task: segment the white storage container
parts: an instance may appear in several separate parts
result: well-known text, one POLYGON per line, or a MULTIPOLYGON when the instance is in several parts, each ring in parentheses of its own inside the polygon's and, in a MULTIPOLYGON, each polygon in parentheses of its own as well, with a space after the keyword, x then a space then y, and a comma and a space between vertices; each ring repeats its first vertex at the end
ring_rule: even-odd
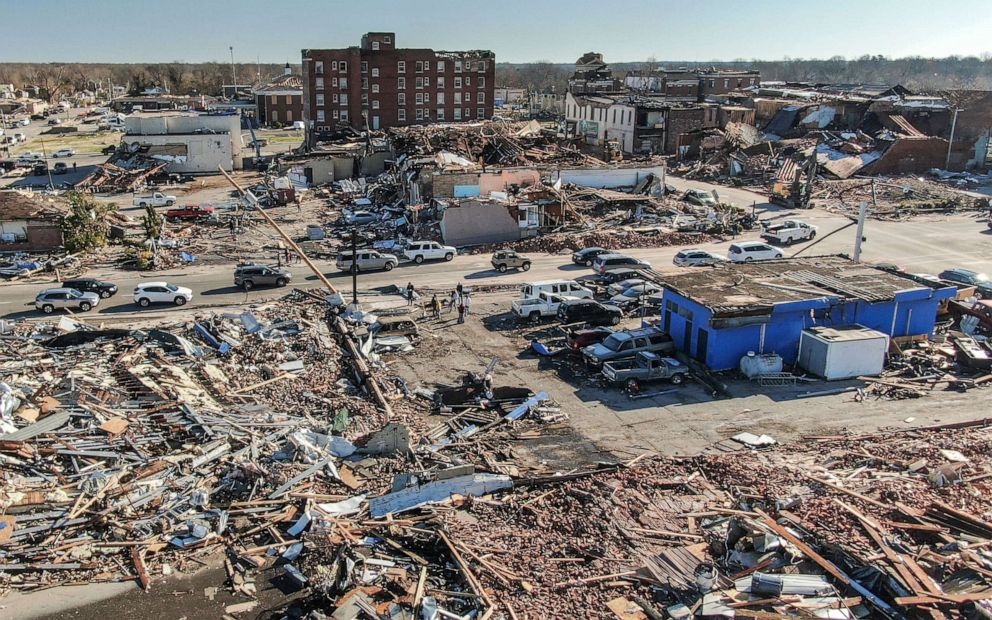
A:
POLYGON ((858 325, 836 327, 817 327, 804 330, 801 335, 798 364, 813 374, 828 380, 846 379, 864 375, 872 376, 880 374, 883 368, 889 340, 886 334, 858 325))

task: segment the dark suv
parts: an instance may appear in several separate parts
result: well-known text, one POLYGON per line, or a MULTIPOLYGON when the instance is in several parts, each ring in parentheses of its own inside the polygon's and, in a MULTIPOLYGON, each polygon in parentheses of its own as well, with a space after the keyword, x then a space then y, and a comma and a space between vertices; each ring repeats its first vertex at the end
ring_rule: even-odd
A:
POLYGON ((91 292, 96 294, 105 299, 115 295, 118 291, 118 286, 110 282, 91 278, 80 278, 63 281, 60 287, 75 289, 84 292, 91 292))
POLYGON ((597 247, 590 247, 580 250, 579 250, 572 254, 572 262, 575 264, 591 267, 596 257, 602 254, 610 253, 613 251, 597 247))
POLYGON ((261 265, 249 264, 236 267, 234 277, 234 282, 236 286, 249 290, 257 286, 275 286, 282 287, 288 285, 292 279, 291 273, 287 270, 276 267, 261 265))
POLYGON ((563 324, 582 322, 598 326, 619 324, 623 315, 621 309, 613 305, 606 305, 590 299, 578 299, 562 302, 557 309, 557 315, 563 324))
POLYGON ((992 282, 986 274, 963 268, 953 268, 941 272, 938 277, 944 280, 968 286, 972 286, 976 287, 976 296, 983 299, 988 299, 992 298, 992 282))

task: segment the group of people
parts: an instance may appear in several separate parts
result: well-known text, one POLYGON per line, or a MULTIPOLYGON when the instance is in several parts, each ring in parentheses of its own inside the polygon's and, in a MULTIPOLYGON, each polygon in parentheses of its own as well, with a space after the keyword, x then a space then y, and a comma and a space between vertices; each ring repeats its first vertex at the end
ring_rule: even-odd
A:
MULTIPOLYGON (((448 311, 453 311, 457 309, 458 315, 457 323, 464 323, 466 315, 470 313, 470 309, 472 302, 471 296, 468 291, 464 290, 463 286, 460 282, 452 292, 448 304, 448 311)), ((439 321, 441 317, 442 303, 435 292, 432 297, 429 303, 429 309, 432 317, 439 321)), ((406 288, 406 295, 409 307, 413 305, 418 297, 416 290, 412 282, 409 282, 406 288)))

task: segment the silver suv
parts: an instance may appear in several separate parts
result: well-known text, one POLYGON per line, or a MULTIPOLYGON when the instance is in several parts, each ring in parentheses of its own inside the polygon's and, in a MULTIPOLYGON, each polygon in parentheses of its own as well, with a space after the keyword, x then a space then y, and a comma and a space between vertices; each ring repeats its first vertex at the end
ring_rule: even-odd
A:
POLYGON ((35 307, 49 315, 57 309, 71 309, 85 312, 98 305, 100 298, 98 294, 90 292, 84 293, 72 288, 53 288, 44 290, 37 295, 35 301, 35 307))
POLYGON ((292 279, 292 274, 287 270, 276 267, 252 264, 236 266, 234 277, 234 282, 236 286, 249 290, 257 286, 275 286, 282 287, 288 285, 292 279))
POLYGON ((356 252, 357 256, 357 260, 353 259, 351 250, 339 252, 336 262, 336 266, 339 270, 346 271, 365 271, 381 269, 387 271, 392 270, 398 263, 398 258, 394 255, 381 253, 375 250, 359 250, 356 252))

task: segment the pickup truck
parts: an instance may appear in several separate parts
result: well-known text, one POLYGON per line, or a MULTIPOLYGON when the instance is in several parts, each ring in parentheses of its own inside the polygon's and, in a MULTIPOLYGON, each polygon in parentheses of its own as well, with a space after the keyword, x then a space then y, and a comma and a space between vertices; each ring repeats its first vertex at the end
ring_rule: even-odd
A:
POLYGON ((675 349, 674 342, 670 335, 654 327, 648 327, 639 329, 618 331, 608 337, 600 343, 589 346, 583 349, 583 358, 587 366, 594 368, 600 368, 604 363, 622 359, 632 358, 640 352, 645 351, 657 353, 672 353, 675 349))
POLYGON ((170 221, 203 221, 212 218, 215 213, 215 209, 211 207, 201 207, 198 205, 186 205, 180 208, 168 209, 165 214, 166 219, 170 221))
POLYGON ((766 228, 762 234, 761 238, 771 243, 790 245, 795 242, 800 241, 811 240, 815 238, 817 231, 817 227, 801 221, 795 220, 786 220, 779 224, 773 225, 766 228))
POLYGON ((152 207, 167 206, 171 206, 175 204, 177 200, 176 196, 166 195, 159 192, 156 192, 147 196, 136 196, 133 200, 133 205, 141 207, 154 206, 152 207))
POLYGON ((529 298, 525 298, 514 300, 511 305, 512 311, 519 319, 527 319, 533 322, 537 322, 546 317, 552 317, 556 316, 559 304, 564 301, 577 298, 572 297, 542 292, 537 297, 529 298))
POLYGON ((667 380, 674 385, 680 385, 684 383, 689 372, 689 368, 681 362, 673 358, 660 356, 651 352, 640 352, 632 359, 620 360, 604 363, 602 371, 605 382, 612 385, 624 385, 632 393, 639 391, 644 382, 667 380))

